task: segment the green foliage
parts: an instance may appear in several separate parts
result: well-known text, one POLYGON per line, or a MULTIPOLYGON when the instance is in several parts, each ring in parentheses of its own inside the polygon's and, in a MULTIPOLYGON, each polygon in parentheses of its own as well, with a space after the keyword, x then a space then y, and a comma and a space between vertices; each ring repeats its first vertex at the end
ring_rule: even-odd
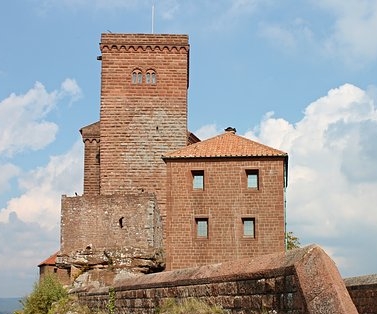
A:
POLYGON ((226 313, 221 307, 217 306, 211 306, 204 302, 194 298, 186 299, 185 300, 179 301, 172 299, 166 299, 156 313, 161 314, 222 314, 226 313))
POLYGON ((110 288, 109 291, 109 300, 107 304, 108 313, 110 314, 114 314, 115 312, 115 292, 114 288, 110 288))
POLYGON ((53 304, 51 308, 48 313, 49 314, 64 314, 68 313, 83 314, 92 314, 93 312, 86 306, 80 305, 75 297, 70 296, 65 298, 64 298, 53 304))
POLYGON ((294 232, 288 232, 287 234, 286 232, 287 249, 287 250, 291 250, 297 248, 299 248, 301 244, 300 243, 299 239, 292 233, 294 232))
POLYGON ((48 314, 51 308, 53 303, 57 302, 62 299, 67 298, 68 294, 67 292, 55 276, 51 274, 52 275, 46 275, 38 282, 34 286, 34 288, 30 295, 28 296, 21 302, 23 306, 23 311, 18 313, 29 314, 48 314))

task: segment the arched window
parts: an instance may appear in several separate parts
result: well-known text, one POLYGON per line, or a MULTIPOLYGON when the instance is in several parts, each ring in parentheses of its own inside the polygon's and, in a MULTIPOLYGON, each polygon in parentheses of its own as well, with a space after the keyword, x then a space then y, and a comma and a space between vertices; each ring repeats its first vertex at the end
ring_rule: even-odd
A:
POLYGON ((140 69, 135 69, 134 71, 133 69, 132 76, 132 84, 141 84, 142 82, 142 73, 140 69))
POLYGON ((147 70, 146 75, 146 83, 149 84, 156 84, 156 72, 154 70, 150 69, 151 70, 147 70))

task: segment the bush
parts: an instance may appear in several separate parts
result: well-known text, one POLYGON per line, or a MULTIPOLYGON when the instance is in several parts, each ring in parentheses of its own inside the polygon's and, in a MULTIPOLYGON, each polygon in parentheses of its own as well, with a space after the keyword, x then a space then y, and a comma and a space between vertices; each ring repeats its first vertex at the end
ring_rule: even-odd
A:
POLYGON ((48 313, 49 314, 65 314, 69 313, 80 314, 92 314, 94 313, 98 314, 102 314, 106 313, 102 311, 100 312, 92 312, 87 306, 79 304, 79 303, 76 297, 70 296, 66 298, 64 298, 53 304, 51 308, 48 313))
POLYGON ((211 306, 204 302, 194 298, 190 298, 179 302, 175 300, 171 299, 166 300, 162 305, 157 311, 158 314, 222 314, 226 313, 221 307, 217 306, 211 306))
POLYGON ((19 313, 28 314, 48 314, 49 311, 54 303, 69 296, 66 290, 54 275, 50 274, 43 277, 39 282, 35 283, 34 288, 30 295, 23 300, 21 302, 23 306, 23 311, 19 313))

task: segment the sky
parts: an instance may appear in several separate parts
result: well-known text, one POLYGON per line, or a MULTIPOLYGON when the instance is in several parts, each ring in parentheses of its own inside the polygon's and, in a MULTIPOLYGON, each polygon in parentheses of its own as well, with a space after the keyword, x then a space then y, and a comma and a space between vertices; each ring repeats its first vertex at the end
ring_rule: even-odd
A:
POLYGON ((372 0, 125 0, 16 0, 3 2, 0 15, 0 297, 20 297, 29 293, 38 277, 38 264, 59 249, 61 195, 82 194, 83 160, 83 146, 79 132, 80 128, 99 120, 100 75, 99 46, 101 33, 152 33, 152 7, 154 3, 154 33, 189 34, 190 47, 189 129, 202 139, 221 133, 228 126, 236 127, 238 134, 289 153, 289 179, 287 191, 287 230, 298 236, 302 245, 317 243, 332 257, 343 277, 377 273, 377 35, 377 1, 372 0))

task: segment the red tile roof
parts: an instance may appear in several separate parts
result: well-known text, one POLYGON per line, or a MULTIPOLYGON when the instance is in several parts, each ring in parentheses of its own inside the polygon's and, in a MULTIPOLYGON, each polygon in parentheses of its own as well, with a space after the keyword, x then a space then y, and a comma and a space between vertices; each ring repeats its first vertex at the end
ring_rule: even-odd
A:
POLYGON ((58 252, 55 253, 39 264, 38 267, 46 265, 55 265, 58 252))
POLYGON ((264 156, 268 157, 275 156, 287 156, 287 153, 256 142, 246 138, 237 135, 233 132, 229 131, 214 137, 188 146, 172 152, 168 153, 163 156, 164 159, 181 158, 192 158, 215 157, 259 157, 264 156))

